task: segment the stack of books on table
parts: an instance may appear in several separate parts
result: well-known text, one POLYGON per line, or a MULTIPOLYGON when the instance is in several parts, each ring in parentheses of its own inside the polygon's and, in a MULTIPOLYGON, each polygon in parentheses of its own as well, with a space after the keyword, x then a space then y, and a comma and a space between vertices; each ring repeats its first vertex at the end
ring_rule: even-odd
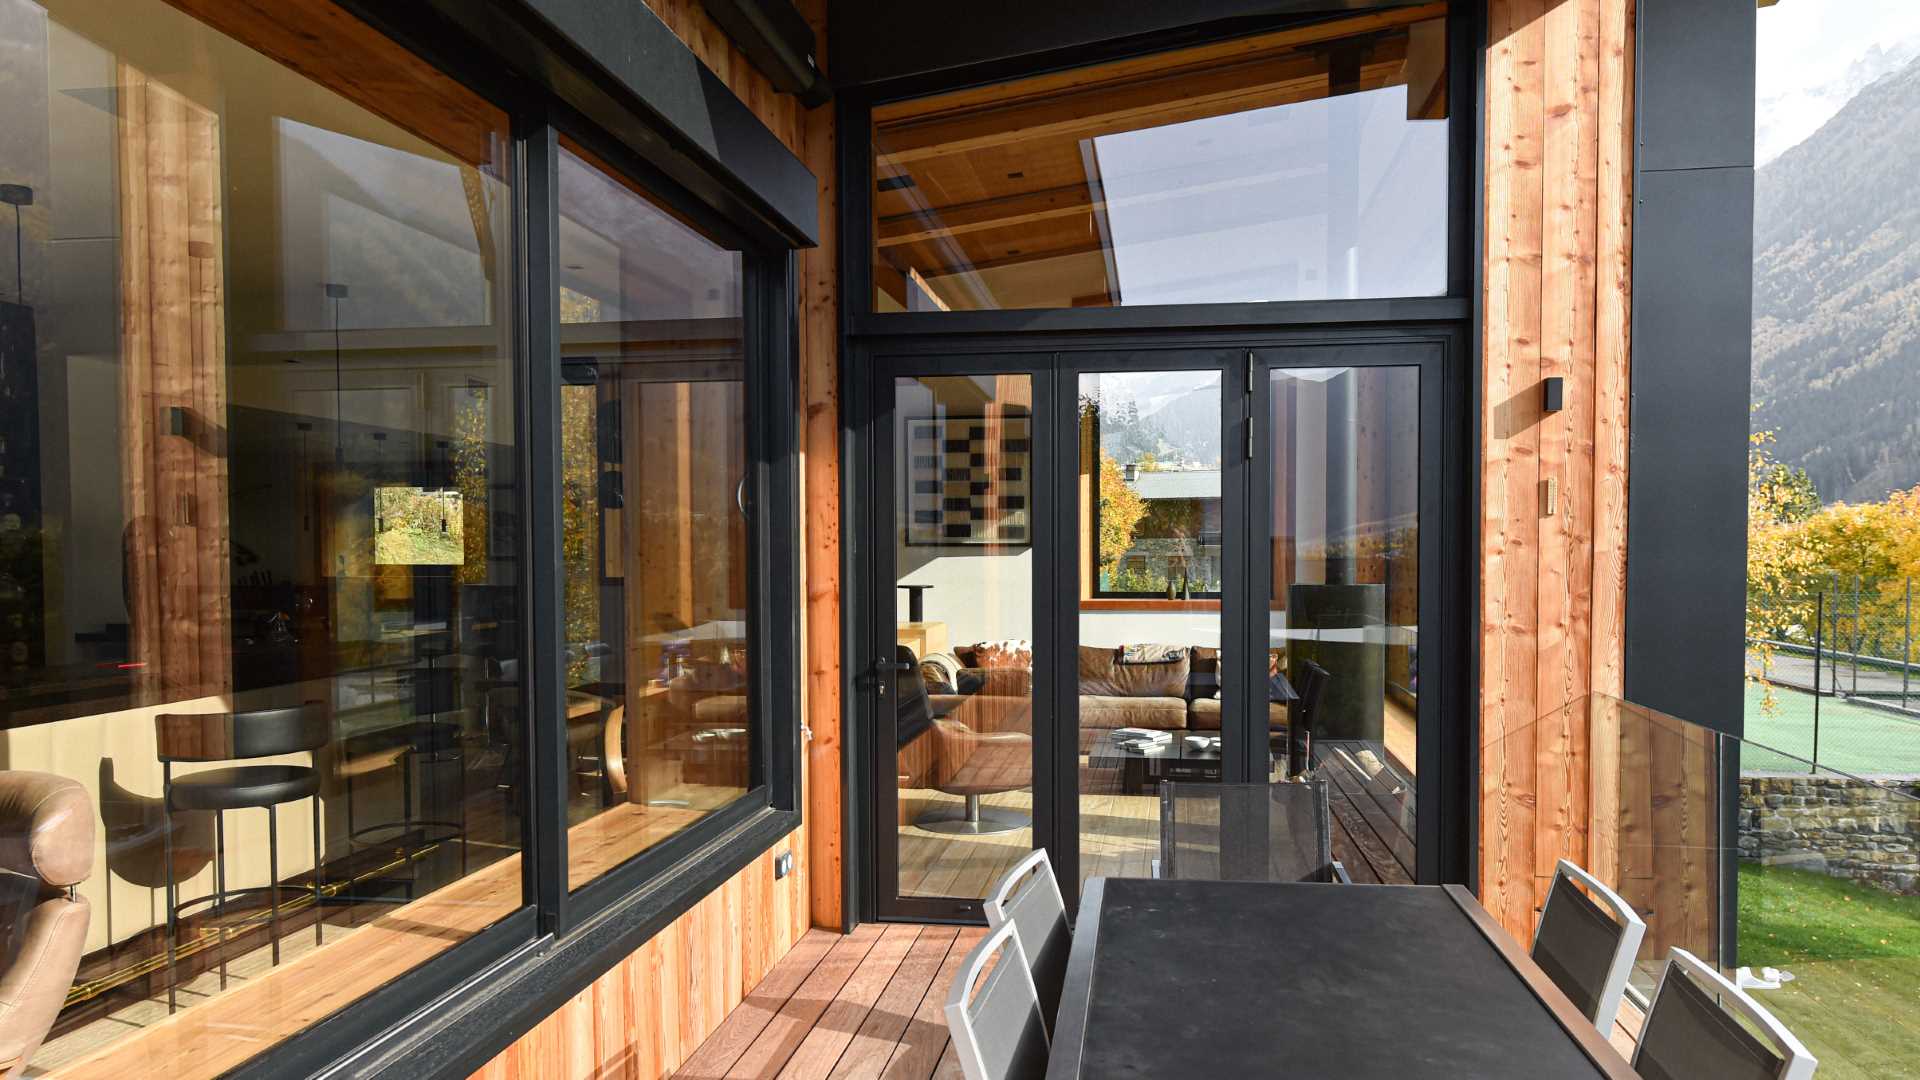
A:
POLYGON ((1135 728, 1119 728, 1112 733, 1112 738, 1116 746, 1123 750, 1148 751, 1167 746, 1171 743, 1172 735, 1169 731, 1135 728))

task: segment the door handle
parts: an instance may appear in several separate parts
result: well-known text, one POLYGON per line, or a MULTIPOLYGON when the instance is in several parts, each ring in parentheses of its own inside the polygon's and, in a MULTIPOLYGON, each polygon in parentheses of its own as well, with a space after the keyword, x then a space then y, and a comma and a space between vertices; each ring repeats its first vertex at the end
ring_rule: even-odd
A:
POLYGON ((914 665, 910 663, 890 658, 883 657, 876 660, 869 670, 868 677, 870 684, 880 696, 886 696, 893 675, 912 670, 914 665))

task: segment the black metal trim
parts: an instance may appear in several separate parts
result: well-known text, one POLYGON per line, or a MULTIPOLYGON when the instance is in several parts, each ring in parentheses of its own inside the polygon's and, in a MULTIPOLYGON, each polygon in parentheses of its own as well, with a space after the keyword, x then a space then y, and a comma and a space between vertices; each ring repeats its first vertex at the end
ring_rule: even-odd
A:
POLYGON ((898 312, 851 314, 849 333, 860 336, 888 336, 922 334, 1049 333, 1206 328, 1218 329, 1311 326, 1334 326, 1462 320, 1470 315, 1471 301, 1465 298, 1435 297, 1227 304, 1162 305, 1112 308, 1024 309, 947 312, 898 312))
POLYGON ((538 905, 541 933, 552 933, 566 926, 567 805, 569 788, 565 724, 548 719, 566 716, 563 643, 565 638, 563 524, 560 486, 546 480, 561 475, 560 386, 560 318, 553 270, 558 266, 558 130, 537 113, 518 129, 517 233, 521 251, 519 297, 522 356, 520 371, 522 493, 527 615, 525 619, 527 730, 530 739, 527 825, 529 852, 523 863, 528 895, 538 905))
POLYGON ((1461 645, 1464 707, 1471 709, 1470 736, 1457 774, 1442 779, 1455 785, 1458 793, 1446 805, 1462 807, 1463 835, 1448 840, 1443 864, 1460 869, 1457 879, 1475 891, 1479 890, 1481 817, 1477 780, 1481 770, 1480 704, 1483 668, 1480 631, 1482 583, 1477 569, 1483 538, 1483 436, 1485 239, 1486 235, 1485 155, 1477 151, 1486 123, 1488 95, 1486 80, 1489 46, 1485 5, 1454 1, 1451 10, 1459 21, 1453 55, 1470 57, 1471 97, 1475 152, 1471 152, 1472 190, 1470 226, 1472 261, 1471 313, 1461 363, 1467 418, 1463 470, 1467 491, 1462 505, 1468 517, 1463 532, 1468 546, 1461 557, 1477 568, 1460 587, 1456 601, 1469 613, 1467 638, 1461 645))

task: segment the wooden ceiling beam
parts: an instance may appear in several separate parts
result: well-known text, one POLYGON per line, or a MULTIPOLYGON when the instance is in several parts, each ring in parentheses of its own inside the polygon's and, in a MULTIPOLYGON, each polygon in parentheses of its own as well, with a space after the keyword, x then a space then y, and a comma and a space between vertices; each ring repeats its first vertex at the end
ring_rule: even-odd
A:
POLYGON ((926 281, 935 282, 944 277, 971 272, 980 272, 1013 265, 1019 265, 1047 259, 1103 251, 1103 240, 1096 235, 1076 240, 1068 244, 1038 249, 1023 249, 1019 252, 980 260, 970 260, 955 264, 924 267, 920 271, 926 281))
POLYGON ((1096 207, 1088 184, 1079 184, 885 217, 877 222, 876 236, 878 244, 884 247, 915 243, 943 236, 952 236, 1043 221, 1092 212, 1096 207))
MULTIPOLYGON (((900 168, 919 162, 1000 146, 1046 139, 1078 139, 1246 111, 1326 96, 1328 74, 1325 59, 1314 54, 1292 53, 1200 71, 1181 70, 1121 87, 1099 85, 1036 102, 1024 102, 875 132, 876 159, 879 165, 900 168)), ((1399 78, 1405 59, 1405 38, 1401 36, 1379 40, 1361 71, 1362 86, 1384 85, 1399 78)))

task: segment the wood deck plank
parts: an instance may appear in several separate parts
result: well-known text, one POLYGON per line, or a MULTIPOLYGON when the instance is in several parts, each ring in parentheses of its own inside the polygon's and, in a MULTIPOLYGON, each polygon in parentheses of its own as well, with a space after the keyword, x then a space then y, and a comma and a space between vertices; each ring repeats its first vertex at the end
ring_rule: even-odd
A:
POLYGON ((951 926, 924 926, 911 949, 830 1074, 829 1080, 878 1080, 919 1007, 934 983, 955 943, 960 928, 951 926))
POLYGON ((863 924, 839 939, 725 1074, 729 1078, 774 1078, 780 1072, 880 938, 884 928, 881 924, 863 924))
POLYGON ((968 927, 961 930, 931 985, 915 1010, 898 1046, 881 1075, 884 1080, 930 1080, 949 1040, 944 1014, 944 1007, 947 990, 969 952, 985 935, 985 928, 968 927))
POLYGON ((828 1075, 844 1053, 911 950, 922 929, 918 924, 887 924, 874 945, 790 1057, 779 1075, 788 1080, 817 1080, 828 1075))

